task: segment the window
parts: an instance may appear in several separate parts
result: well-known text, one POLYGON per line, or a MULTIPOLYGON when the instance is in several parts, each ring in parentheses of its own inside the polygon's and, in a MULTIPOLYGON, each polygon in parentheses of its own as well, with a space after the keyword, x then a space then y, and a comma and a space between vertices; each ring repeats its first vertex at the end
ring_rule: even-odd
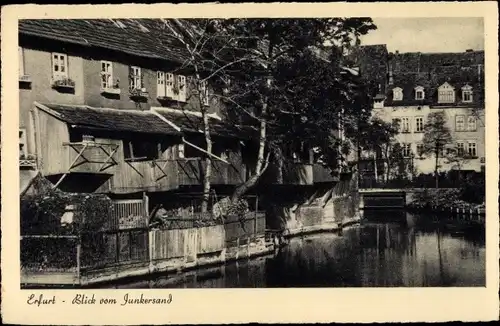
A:
POLYGON ((54 79, 63 79, 68 78, 68 62, 67 55, 65 54, 57 53, 53 53, 52 56, 52 74, 54 79))
POLYGON ((125 145, 124 148, 124 156, 125 160, 151 160, 159 158, 159 149, 158 144, 154 142, 144 141, 124 141, 125 145))
POLYGON ((456 131, 464 131, 465 129, 465 116, 461 115, 457 115, 455 118, 455 127, 456 131))
POLYGON ((106 89, 113 88, 113 74, 112 63, 108 61, 101 61, 101 87, 102 89, 106 89))
POLYGON ((470 131, 476 131, 477 126, 476 125, 476 117, 474 116, 468 116, 467 123, 467 129, 470 131))
POLYGON ((424 156, 423 155, 424 148, 422 143, 418 143, 416 146, 416 151, 418 156, 420 157, 424 156))
POLYGON ((129 71, 130 87, 131 90, 136 89, 141 89, 142 87, 142 79, 141 68, 135 66, 131 66, 129 71))
POLYGON ((209 94, 208 90, 207 83, 206 81, 202 81, 200 85, 200 92, 202 97, 202 101, 203 105, 208 106, 209 104, 209 94))
POLYGON ((165 96, 167 97, 174 98, 174 75, 171 73, 166 73, 165 76, 165 85, 166 87, 165 92, 165 96))
POLYGON ((473 100, 472 91, 472 87, 469 85, 464 85, 466 86, 462 87, 462 101, 468 103, 472 102, 473 100))
POLYGON ((411 148, 411 144, 407 144, 409 143, 405 144, 402 144, 402 150, 403 154, 402 152, 403 157, 410 157, 412 153, 411 148))
POLYGON ((403 100, 403 96, 402 89, 398 87, 397 87, 393 89, 393 100, 395 101, 399 101, 403 100))
POLYGON ((26 133, 26 130, 24 129, 19 129, 19 155, 21 159, 23 159, 27 158, 28 153, 27 152, 26 133))
POLYGON ((157 74, 157 97, 165 97, 166 95, 165 72, 158 71, 157 74))
POLYGON ((181 102, 185 102, 186 100, 186 77, 181 75, 178 75, 177 78, 177 100, 181 102))
POLYGON ((441 103, 454 103, 455 101, 455 93, 454 89, 450 84, 446 83, 443 84, 443 85, 439 87, 438 92, 438 102, 441 103))
POLYGON ((423 132, 424 128, 423 117, 416 117, 415 121, 416 123, 415 128, 416 126, 415 132, 423 132))
POLYGON ((459 156, 463 156, 465 153, 465 149, 464 142, 457 142, 457 155, 459 156))
POLYGON ((423 87, 419 86, 418 85, 415 89, 415 99, 418 100, 423 100, 425 96, 424 89, 423 87))
POLYGON ((18 47, 18 51, 19 67, 19 76, 23 76, 25 75, 24 66, 24 52, 22 47, 18 47))
POLYGON ((468 155, 472 157, 477 157, 477 149, 476 142, 472 141, 469 141, 468 144, 468 155))
POLYGON ((410 121, 408 117, 405 117, 401 119, 402 127, 402 132, 405 133, 409 133, 410 131, 410 121))

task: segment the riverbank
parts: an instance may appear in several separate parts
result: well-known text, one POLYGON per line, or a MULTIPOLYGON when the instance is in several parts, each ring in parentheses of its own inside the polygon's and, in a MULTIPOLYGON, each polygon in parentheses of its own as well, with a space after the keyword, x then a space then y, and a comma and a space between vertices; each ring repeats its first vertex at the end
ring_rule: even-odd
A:
POLYGON ((460 189, 426 189, 425 191, 416 195, 411 202, 407 203, 406 208, 414 212, 437 213, 444 213, 458 215, 485 216, 485 203, 480 204, 467 201, 463 197, 460 189))
MULTIPOLYGON (((142 262, 113 265, 102 268, 74 268, 70 270, 49 273, 37 271, 21 271, 22 288, 51 287, 90 287, 102 284, 120 282, 129 279, 135 279, 143 277, 151 277, 155 275, 177 275, 200 269, 221 266, 233 261, 256 258, 274 253, 282 244, 274 238, 274 234, 264 234, 255 238, 237 238, 235 246, 215 246, 210 250, 210 241, 205 240, 194 246, 199 249, 190 255, 188 246, 184 245, 179 254, 166 255, 165 248, 159 250, 164 256, 158 256, 158 251, 154 244, 155 233, 160 231, 151 231, 148 260, 142 262)), ((283 237, 288 239, 314 233, 339 232, 343 228, 360 222, 360 217, 345 220, 340 223, 326 223, 321 225, 305 227, 290 230, 283 233, 283 237)), ((184 230, 178 236, 186 233, 185 240, 190 232, 199 233, 197 237, 207 232, 204 227, 194 230, 184 230)))

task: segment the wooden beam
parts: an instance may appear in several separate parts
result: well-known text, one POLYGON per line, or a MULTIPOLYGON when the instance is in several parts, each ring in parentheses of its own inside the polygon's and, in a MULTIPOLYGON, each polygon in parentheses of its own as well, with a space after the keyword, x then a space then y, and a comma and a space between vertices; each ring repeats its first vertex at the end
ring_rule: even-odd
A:
POLYGON ((62 176, 53 187, 53 189, 56 189, 59 185, 65 178, 67 175, 67 173, 63 174, 62 176))
POLYGON ((186 144, 208 155, 214 158, 227 164, 231 164, 229 162, 211 153, 187 141, 183 138, 182 141, 186 144))

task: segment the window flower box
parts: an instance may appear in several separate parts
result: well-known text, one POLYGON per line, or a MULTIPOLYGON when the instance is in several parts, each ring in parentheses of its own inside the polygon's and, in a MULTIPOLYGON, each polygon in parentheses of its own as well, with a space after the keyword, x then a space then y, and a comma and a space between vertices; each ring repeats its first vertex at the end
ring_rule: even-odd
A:
POLYGON ((110 87, 102 88, 101 86, 101 90, 100 90, 102 94, 119 95, 121 94, 121 90, 118 85, 110 87))
POLYGON ((131 99, 145 99, 149 97, 149 94, 145 88, 137 89, 139 88, 129 89, 129 95, 131 99))
POLYGON ((22 83, 31 83, 32 79, 31 81, 31 76, 29 75, 23 74, 25 75, 20 75, 19 78, 19 82, 22 83))
POLYGON ((70 89, 70 90, 75 88, 75 83, 72 79, 68 78, 53 78, 52 81, 52 87, 55 89, 70 89))

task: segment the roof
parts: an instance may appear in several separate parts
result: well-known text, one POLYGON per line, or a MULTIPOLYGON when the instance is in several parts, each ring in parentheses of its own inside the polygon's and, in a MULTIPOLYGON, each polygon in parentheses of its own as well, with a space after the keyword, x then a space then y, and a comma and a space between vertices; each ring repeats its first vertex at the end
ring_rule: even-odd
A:
POLYGON ((455 88, 455 92, 457 100, 455 105, 460 105, 462 93, 461 88, 467 85, 472 87, 474 101, 477 103, 481 101, 483 97, 484 87, 483 83, 481 82, 482 78, 473 70, 464 70, 458 67, 454 72, 428 73, 401 73, 394 76, 394 83, 388 86, 385 105, 390 106, 427 105, 437 105, 437 96, 438 88, 446 82, 455 88), (393 101, 393 94, 392 90, 398 87, 403 90, 403 101, 393 101), (418 85, 424 88, 425 96, 425 100, 415 100, 415 89, 418 85))
POLYGON ((163 121, 153 113, 148 111, 126 110, 103 108, 96 108, 88 106, 61 105, 59 104, 37 104, 42 110, 45 107, 49 109, 48 113, 53 115, 58 119, 69 124, 76 125, 80 127, 96 128, 114 131, 154 134, 162 134, 175 135, 180 133, 167 123, 163 121))
MULTIPOLYGON (((182 132, 189 133, 203 133, 203 120, 201 115, 197 112, 192 112, 185 110, 166 109, 160 108, 155 108, 154 110, 163 117, 180 128, 182 132)), ((249 126, 243 126, 230 124, 212 116, 209 116, 210 131, 212 135, 222 137, 245 139, 251 139, 256 137, 256 130, 249 126)))
POLYGON ((484 51, 468 51, 470 52, 447 53, 425 53, 415 52, 392 54, 391 57, 392 66, 395 73, 412 73, 440 71, 453 70, 457 67, 471 67, 480 64, 484 64, 484 51))
POLYGON ((82 45, 103 48, 123 52, 132 55, 148 58, 168 60, 181 63, 186 56, 181 45, 177 44, 172 32, 161 19, 43 19, 34 20, 19 20, 19 33, 21 34, 46 38, 59 41, 82 45))

